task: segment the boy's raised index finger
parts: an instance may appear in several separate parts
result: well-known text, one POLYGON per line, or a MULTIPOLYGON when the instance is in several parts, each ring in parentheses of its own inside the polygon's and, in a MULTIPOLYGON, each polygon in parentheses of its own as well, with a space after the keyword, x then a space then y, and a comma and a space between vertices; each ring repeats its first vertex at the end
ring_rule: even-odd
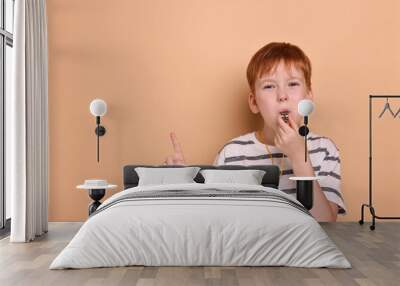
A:
POLYGON ((182 153, 182 150, 179 142, 175 133, 171 131, 170 136, 174 151, 177 152, 182 153))

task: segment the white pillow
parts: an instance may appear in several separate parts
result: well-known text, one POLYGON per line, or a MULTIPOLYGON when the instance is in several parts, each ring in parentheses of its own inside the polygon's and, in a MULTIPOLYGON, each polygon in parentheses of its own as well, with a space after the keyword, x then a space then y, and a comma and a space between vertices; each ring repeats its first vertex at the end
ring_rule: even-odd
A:
POLYGON ((138 186, 153 185, 174 184, 195 183, 194 179, 201 168, 197 167, 193 167, 161 168, 136 167, 135 170, 139 177, 138 186))
POLYGON ((262 185, 262 180, 266 172, 262 170, 256 170, 252 169, 246 170, 232 170, 210 169, 206 169, 200 171, 205 180, 205 183, 230 183, 241 184, 258 185, 262 185))

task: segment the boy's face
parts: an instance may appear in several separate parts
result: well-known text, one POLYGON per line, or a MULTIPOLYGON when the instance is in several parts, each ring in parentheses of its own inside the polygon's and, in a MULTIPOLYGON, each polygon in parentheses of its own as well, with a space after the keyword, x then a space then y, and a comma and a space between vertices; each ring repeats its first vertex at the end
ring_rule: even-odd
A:
POLYGON ((265 125, 275 131, 278 125, 278 119, 281 115, 281 112, 287 111, 289 116, 299 125, 302 121, 302 116, 298 112, 298 102, 303 99, 313 99, 313 93, 307 88, 304 76, 302 71, 293 66, 286 67, 284 62, 282 61, 273 68, 269 74, 265 74, 256 80, 254 90, 254 94, 250 92, 249 99, 249 104, 250 108, 253 113, 261 113, 265 125))

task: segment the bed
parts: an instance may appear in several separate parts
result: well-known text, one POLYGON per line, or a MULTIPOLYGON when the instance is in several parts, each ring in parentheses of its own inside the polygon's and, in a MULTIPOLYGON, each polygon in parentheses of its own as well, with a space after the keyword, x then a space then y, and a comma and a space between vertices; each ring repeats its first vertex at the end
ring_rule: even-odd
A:
POLYGON ((242 170, 255 169, 264 171, 260 185, 248 184, 205 182, 203 175, 199 172, 192 183, 178 183, 150 185, 139 185, 138 167, 163 169, 162 166, 127 165, 123 169, 124 190, 110 197, 91 215, 71 241, 52 262, 50 269, 109 267, 136 265, 153 266, 273 266, 351 268, 350 264, 343 254, 307 210, 299 202, 277 189, 279 181, 279 169, 275 166, 196 166, 202 170, 242 170))

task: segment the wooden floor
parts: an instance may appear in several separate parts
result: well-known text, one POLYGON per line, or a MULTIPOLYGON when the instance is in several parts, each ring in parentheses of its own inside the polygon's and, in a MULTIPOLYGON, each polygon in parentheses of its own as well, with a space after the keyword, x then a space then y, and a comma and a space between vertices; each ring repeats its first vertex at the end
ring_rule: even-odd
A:
POLYGON ((314 269, 279 267, 129 267, 74 270, 48 270, 49 264, 79 229, 82 223, 50 223, 48 234, 31 243, 9 243, 8 237, 0 241, 0 286, 35 285, 138 285, 142 286, 153 285, 165 285, 169 286, 188 285, 304 285, 382 285, 386 286, 395 285, 400 285, 400 223, 392 222, 378 222, 376 231, 370 231, 368 225, 361 226, 356 223, 346 223, 322 224, 325 230, 341 249, 352 264, 353 268, 348 270, 330 269, 314 269))

